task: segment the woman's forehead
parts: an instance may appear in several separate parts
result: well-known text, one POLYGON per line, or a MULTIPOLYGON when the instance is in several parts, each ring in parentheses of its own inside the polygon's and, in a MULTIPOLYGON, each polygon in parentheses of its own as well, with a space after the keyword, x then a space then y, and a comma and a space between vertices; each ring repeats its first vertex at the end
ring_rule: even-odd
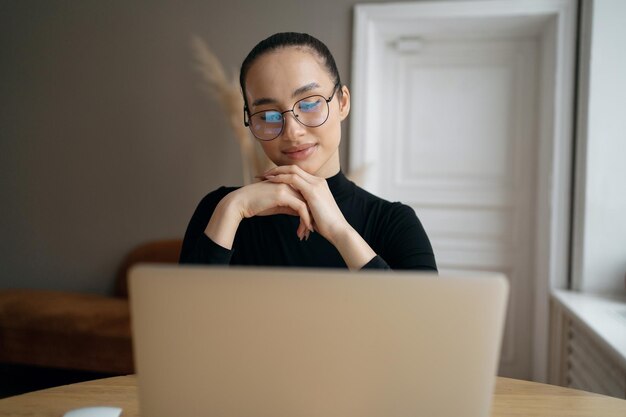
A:
POLYGON ((253 100, 258 97, 266 97, 281 98, 281 96, 290 95, 299 88, 312 83, 318 83, 322 88, 332 84, 331 78, 322 60, 314 54, 305 50, 293 48, 284 48, 279 50, 270 52, 262 55, 251 66, 246 76, 246 89, 249 97, 253 100))

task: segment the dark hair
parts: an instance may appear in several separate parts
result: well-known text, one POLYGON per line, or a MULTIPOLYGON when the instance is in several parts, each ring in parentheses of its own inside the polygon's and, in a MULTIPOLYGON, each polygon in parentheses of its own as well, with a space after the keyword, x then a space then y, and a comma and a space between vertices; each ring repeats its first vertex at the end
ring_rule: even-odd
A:
MULTIPOLYGON (((243 96, 245 109, 248 109, 245 85, 245 78, 250 68, 256 59, 266 53, 288 47, 298 47, 309 50, 323 60, 326 68, 334 82, 334 85, 341 85, 339 73, 334 58, 326 45, 316 38, 308 34, 292 32, 284 32, 274 34, 258 43, 249 53, 241 65, 240 74, 240 85, 243 96)), ((341 96, 342 92, 339 88, 339 95, 341 96)))

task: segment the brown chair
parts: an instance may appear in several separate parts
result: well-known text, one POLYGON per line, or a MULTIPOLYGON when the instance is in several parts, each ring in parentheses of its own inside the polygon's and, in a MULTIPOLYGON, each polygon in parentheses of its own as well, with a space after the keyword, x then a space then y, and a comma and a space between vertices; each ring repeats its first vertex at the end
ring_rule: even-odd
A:
POLYGON ((178 239, 149 242, 138 246, 125 256, 118 270, 115 285, 115 297, 58 291, 20 289, 0 290, 0 363, 33 365, 46 367, 118 374, 134 373, 127 284, 127 271, 133 265, 140 262, 177 263, 183 241, 178 239))
POLYGON ((121 297, 128 298, 128 285, 127 278, 128 271, 134 264, 146 262, 155 263, 178 263, 179 258, 182 245, 182 240, 178 239, 170 239, 151 242, 138 246, 125 256, 118 270, 116 278, 115 292, 116 296, 121 297))

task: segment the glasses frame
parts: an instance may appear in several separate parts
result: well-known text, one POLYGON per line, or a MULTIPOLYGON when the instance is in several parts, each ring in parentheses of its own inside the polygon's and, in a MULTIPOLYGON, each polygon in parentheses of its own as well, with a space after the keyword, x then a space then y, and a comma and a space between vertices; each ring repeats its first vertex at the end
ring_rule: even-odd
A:
POLYGON ((281 114, 282 121, 282 125, 278 134, 274 137, 269 139, 265 139, 257 137, 252 129, 249 130, 258 140, 265 141, 270 141, 275 139, 283 133, 285 125, 285 119, 284 114, 291 112, 297 122, 304 126, 313 128, 321 126, 327 121, 330 114, 330 109, 329 104, 333 99, 337 91, 341 85, 338 81, 334 86, 332 93, 329 98, 327 98, 320 94, 316 94, 302 98, 295 102, 290 110, 280 111, 276 109, 269 109, 263 110, 250 114, 247 105, 244 105, 243 111, 244 113, 244 125, 250 129, 250 125, 250 119, 257 114, 258 114, 270 111, 275 111, 281 114), (326 103, 327 107, 327 114, 325 120, 316 125, 307 125, 300 120, 294 111, 296 105, 300 102, 307 99, 311 98, 314 97, 322 97, 326 103))

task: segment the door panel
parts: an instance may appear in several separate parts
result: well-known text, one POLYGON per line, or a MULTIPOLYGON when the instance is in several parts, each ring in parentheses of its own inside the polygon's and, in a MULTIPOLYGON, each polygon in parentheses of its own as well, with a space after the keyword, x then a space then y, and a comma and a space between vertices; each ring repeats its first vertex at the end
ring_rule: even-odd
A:
POLYGON ((533 243, 535 178, 537 131, 535 127, 537 40, 443 40, 426 42, 415 51, 389 49, 389 82, 386 103, 397 103, 387 121, 381 121, 381 132, 388 132, 378 145, 380 166, 376 190, 384 197, 393 201, 402 201, 414 208, 430 236, 441 272, 490 270, 505 272, 511 281, 511 299, 500 372, 504 375, 528 377, 523 370, 529 368, 531 317, 526 307, 531 301, 533 261, 530 249, 533 243))

